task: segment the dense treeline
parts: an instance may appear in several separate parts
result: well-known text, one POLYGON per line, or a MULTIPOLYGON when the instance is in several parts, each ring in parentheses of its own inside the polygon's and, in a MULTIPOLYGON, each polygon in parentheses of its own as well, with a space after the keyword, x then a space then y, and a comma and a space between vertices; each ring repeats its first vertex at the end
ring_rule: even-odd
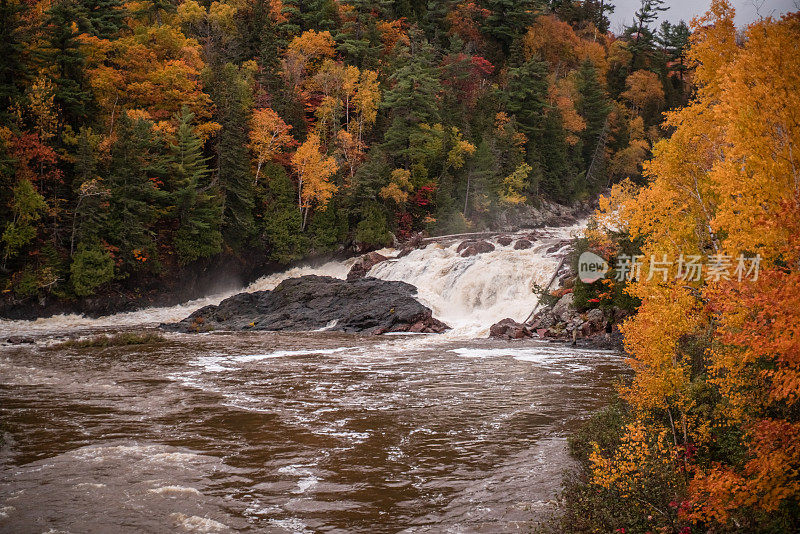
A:
POLYGON ((540 2, 533 0, 428 1, 317 0, 293 3, 279 0, 174 1, 170 0, 0 0, 0 228, 2 239, 0 284, 18 299, 49 294, 65 298, 90 295, 114 283, 130 284, 218 254, 257 250, 282 263, 353 241, 375 247, 418 231, 453 232, 487 225, 498 209, 543 198, 566 202, 583 198, 624 177, 641 178, 641 166, 661 132, 661 111, 687 102, 690 84, 683 56, 689 33, 685 24, 654 26, 662 2, 644 0, 632 26, 619 38, 609 33, 607 14, 614 8, 601 0, 540 2))
MULTIPOLYGON (((715 0, 707 14, 697 19, 687 55, 697 87, 691 103, 667 114, 666 124, 673 134, 654 145, 652 158, 645 164, 645 185, 616 184, 601 201, 590 247, 615 257, 638 255, 641 269, 623 285, 627 295, 639 302, 636 314, 621 326, 634 373, 632 383, 621 390, 623 401, 596 418, 574 444, 584 468, 584 479, 569 486, 562 531, 583 532, 675 533, 708 532, 776 533, 800 531, 800 117, 800 12, 761 20, 739 30, 734 25, 734 11, 726 0, 715 0)), ((606 280, 583 287, 601 307, 613 301, 621 283, 606 280)))

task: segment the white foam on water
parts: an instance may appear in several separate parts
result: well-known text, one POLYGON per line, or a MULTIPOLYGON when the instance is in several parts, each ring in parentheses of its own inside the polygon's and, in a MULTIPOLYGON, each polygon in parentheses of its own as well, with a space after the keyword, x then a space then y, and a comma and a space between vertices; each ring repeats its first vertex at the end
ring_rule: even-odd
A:
MULTIPOLYGON (((467 347, 452 349, 447 351, 466 358, 498 358, 505 357, 520 361, 551 367, 555 365, 560 365, 572 371, 585 371, 593 368, 584 360, 594 354, 601 355, 605 358, 618 354, 614 351, 590 349, 577 349, 569 347, 545 344, 543 343, 536 346, 515 348, 511 347, 499 348, 473 348, 467 347)), ((552 372, 559 374, 557 370, 552 372)))
POLYGON ((182 513, 174 513, 171 516, 179 526, 188 532, 205 533, 230 532, 230 528, 224 524, 206 517, 195 516, 188 516, 182 513))
POLYGON ((357 347, 341 347, 330 349, 313 349, 281 350, 268 353, 237 355, 211 355, 201 356, 189 362, 189 365, 200 367, 206 372, 213 373, 226 371, 237 368, 237 364, 246 364, 270 359, 297 356, 326 355, 350 351, 361 350, 357 347))
POLYGON ((175 496, 194 495, 199 496, 202 494, 196 488, 180 486, 176 485, 170 485, 147 490, 151 493, 162 495, 175 496))

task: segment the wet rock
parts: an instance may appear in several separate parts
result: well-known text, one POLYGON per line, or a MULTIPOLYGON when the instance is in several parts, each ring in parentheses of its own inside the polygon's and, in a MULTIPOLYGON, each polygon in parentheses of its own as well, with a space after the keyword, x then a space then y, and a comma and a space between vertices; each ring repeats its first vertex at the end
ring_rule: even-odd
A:
POLYGON ((506 236, 502 236, 496 239, 499 245, 504 246, 509 246, 513 241, 514 240, 510 237, 506 236))
POLYGON ((410 254, 413 250, 417 250, 413 247, 405 247, 401 249, 401 251, 394 257, 397 258, 401 258, 410 254))
POLYGON ((532 337, 532 332, 526 325, 519 323, 510 318, 506 318, 491 326, 489 335, 493 338, 506 339, 521 339, 529 337, 532 337))
POLYGON ((596 331, 596 325, 589 321, 586 321, 580 325, 579 330, 581 336, 585 338, 589 336, 596 331))
POLYGON ((603 327, 605 320, 604 314, 602 310, 596 308, 588 311, 586 317, 587 322, 591 323, 598 330, 603 327))
POLYGON ((457 248, 457 252, 460 253, 461 257, 467 257, 483 253, 491 252, 495 250, 495 246, 486 241, 464 241, 457 248))
POLYGON ((35 342, 34 338, 25 336, 12 336, 7 338, 8 343, 13 345, 24 344, 34 344, 35 342))
POLYGON ((347 276, 347 280, 352 280, 362 278, 364 278, 373 266, 387 259, 388 258, 376 252, 371 252, 361 257, 351 268, 347 276))
POLYGON ((416 248, 420 248, 423 244, 424 236, 422 232, 420 232, 413 235, 404 245, 405 247, 416 248))
POLYGON ((574 307, 573 305, 574 297, 572 293, 567 293, 561 297, 557 303, 553 307, 551 314, 556 318, 567 323, 574 316, 574 307))
POLYGON ((546 252, 548 254, 552 254, 558 251, 564 247, 570 244, 570 240, 562 240, 548 248, 546 252))
POLYGON ((178 323, 161 325, 164 329, 182 332, 203 332, 217 330, 306 331, 324 328, 337 331, 382 333, 412 331, 430 333, 441 333, 450 327, 432 317, 431 310, 418 302, 415 297, 417 291, 414 286, 403 282, 364 278, 346 281, 330 277, 311 275, 285 280, 273 290, 239 294, 224 300, 217 306, 205 306, 178 323))
POLYGON ((521 250, 530 249, 532 246, 532 242, 527 239, 518 239, 514 246, 514 250, 521 250))

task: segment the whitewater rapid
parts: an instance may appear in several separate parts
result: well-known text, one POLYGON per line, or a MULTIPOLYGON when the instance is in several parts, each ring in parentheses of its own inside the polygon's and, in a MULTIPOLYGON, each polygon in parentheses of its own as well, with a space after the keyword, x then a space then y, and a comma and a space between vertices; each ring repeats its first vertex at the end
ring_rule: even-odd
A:
MULTIPOLYGON (((522 322, 537 303, 537 296, 532 290, 535 284, 542 286, 548 283, 559 263, 563 250, 548 252, 555 243, 583 234, 585 222, 571 226, 540 229, 531 249, 513 250, 515 241, 531 233, 507 234, 514 239, 508 247, 497 243, 496 237, 487 239, 495 245, 495 251, 462 258, 456 250, 461 240, 437 240, 400 258, 394 258, 400 251, 393 248, 379 251, 390 259, 373 267, 367 275, 386 280, 404 281, 417 287, 419 301, 431 308, 434 316, 453 328, 445 335, 448 339, 485 337, 490 325, 506 317, 522 322)), ((262 277, 241 290, 218 293, 175 306, 154 307, 96 318, 73 314, 58 315, 31 321, 16 321, 0 320, 0 335, 51 335, 131 327, 151 327, 162 323, 179 321, 203 306, 216 304, 237 293, 270 290, 286 279, 313 274, 344 279, 358 257, 341 261, 332 261, 316 266, 297 267, 262 277)))

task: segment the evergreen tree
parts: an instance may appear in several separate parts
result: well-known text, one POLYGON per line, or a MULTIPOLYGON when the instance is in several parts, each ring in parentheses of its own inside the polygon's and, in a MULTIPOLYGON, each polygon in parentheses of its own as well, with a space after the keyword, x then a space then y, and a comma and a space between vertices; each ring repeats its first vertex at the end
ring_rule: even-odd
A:
POLYGON ((52 76, 55 87, 54 99, 59 113, 61 125, 76 126, 86 121, 91 95, 85 86, 85 60, 78 37, 79 32, 74 23, 80 16, 80 7, 75 0, 57 0, 48 10, 44 30, 45 36, 45 45, 41 53, 41 60, 45 67, 52 69, 52 76))
POLYGON ((484 22, 483 32, 493 38, 500 45, 503 55, 507 56, 511 50, 512 44, 524 34, 533 21, 536 13, 544 4, 538 0, 485 0, 481 3, 491 12, 484 22))
POLYGON ((519 67, 510 69, 508 75, 508 85, 505 93, 506 109, 515 116, 520 130, 528 137, 529 145, 529 151, 536 151, 536 143, 544 131, 544 121, 546 113, 549 108, 548 99, 548 71, 547 64, 535 56, 519 67))
POLYGON ((382 247, 390 245, 392 241, 392 237, 389 230, 385 214, 379 205, 375 203, 371 203, 364 206, 362 213, 362 218, 356 228, 355 239, 357 243, 363 244, 372 247, 382 247))
POLYGON ((467 172, 467 176, 463 214, 466 217, 477 214, 488 212, 491 206, 496 203, 498 193, 496 180, 497 168, 497 162, 488 142, 484 139, 477 147, 470 166, 467 172))
POLYGON ((291 179, 287 176, 284 167, 270 163, 265 167, 265 173, 268 177, 263 197, 264 210, 262 219, 259 225, 261 242, 269 252, 269 257, 277 262, 285 263, 302 258, 307 252, 310 244, 308 238, 302 231, 302 217, 296 203, 296 192, 291 179))
POLYGON ((411 46, 404 51, 402 62, 389 78, 392 87, 386 92, 382 108, 391 110, 392 118, 391 125, 385 135, 385 148, 392 154, 406 156, 409 148, 409 139, 419 124, 424 123, 430 124, 439 122, 439 108, 437 104, 437 97, 441 89, 433 49, 419 32, 412 32, 411 37, 411 46))
POLYGON ((551 0, 548 2, 550 10, 562 20, 569 23, 574 27, 579 28, 585 27, 587 23, 593 24, 597 29, 599 33, 604 34, 609 31, 610 23, 607 15, 614 12, 615 7, 605 0, 551 0))
POLYGON ((109 254, 97 241, 87 244, 81 243, 70 267, 70 279, 73 290, 78 296, 88 296, 94 294, 97 287, 112 281, 115 275, 114 261, 109 254))
POLYGON ((543 194, 560 202, 567 202, 573 199, 576 192, 577 172, 570 157, 569 146, 566 141, 566 135, 561 114, 557 109, 551 109, 545 114, 542 134, 538 137, 536 146, 538 155, 542 166, 542 176, 538 188, 529 190, 532 195, 543 194))
POLYGON ((667 11, 668 7, 664 7, 664 0, 641 0, 640 8, 636 11, 633 26, 626 28, 625 33, 629 41, 629 51, 631 52, 630 71, 632 72, 639 69, 648 67, 648 62, 655 51, 657 40, 651 25, 657 20, 661 12, 667 11))
POLYGON ((664 50, 668 64, 667 72, 677 73, 677 101, 673 98, 667 98, 668 107, 672 107, 686 104, 684 76, 688 68, 685 61, 685 54, 689 44, 690 31, 684 20, 675 25, 665 21, 661 24, 658 39, 664 50))
POLYGON ((124 20, 127 15, 127 13, 123 6, 122 0, 79 0, 79 17, 77 21, 80 29, 85 32, 103 39, 109 39, 116 35, 124 25, 124 20))
POLYGON ((220 229, 222 212, 218 191, 210 185, 208 178, 210 174, 207 164, 208 159, 202 156, 202 143, 192 131, 192 122, 194 115, 185 108, 177 118, 178 125, 176 142, 171 148, 171 152, 168 162, 168 170, 175 185, 174 200, 179 226, 174 238, 175 247, 180 263, 185 264, 202 257, 207 257, 221 252, 222 238, 220 229))
POLYGON ((586 127, 581 134, 582 146, 583 168, 588 169, 595 152, 596 144, 611 108, 604 90, 598 79, 596 70, 592 62, 587 59, 582 63, 577 75, 577 87, 579 94, 577 105, 577 110, 586 123, 586 127))
POLYGON ((348 20, 342 21, 339 28, 332 33, 337 43, 337 49, 343 56, 348 64, 352 64, 362 68, 378 68, 378 52, 380 44, 380 36, 377 31, 375 13, 381 10, 379 3, 372 0, 350 0, 346 3, 354 9, 348 20))
POLYGON ((216 138, 216 179, 223 196, 223 231, 226 241, 237 246, 244 244, 253 232, 253 213, 254 201, 253 180, 247 147, 248 143, 247 125, 252 105, 250 85, 247 72, 231 63, 211 67, 207 84, 217 110, 216 120, 222 127, 216 138))
POLYGON ((70 254, 74 253, 79 242, 92 242, 98 240, 106 226, 108 214, 107 206, 108 192, 97 173, 97 161, 95 145, 99 136, 93 135, 91 128, 81 127, 78 138, 78 144, 75 165, 75 175, 73 185, 74 194, 76 200, 73 212, 70 245, 70 254))
POLYGON ((22 24, 22 18, 26 15, 30 8, 27 3, 10 0, 0 0, 0 63, 0 122, 5 123, 9 119, 13 104, 19 103, 24 92, 24 86, 30 75, 30 69, 27 63, 27 50, 26 43, 30 36, 25 34, 22 24))
POLYGON ((151 265, 157 260, 153 226, 159 216, 159 206, 167 195, 157 187, 157 183, 164 174, 163 157, 160 144, 152 130, 152 123, 142 119, 131 120, 124 112, 117 123, 117 140, 112 148, 109 179, 110 209, 107 231, 108 242, 115 246, 125 266, 132 269, 137 269, 151 265))

